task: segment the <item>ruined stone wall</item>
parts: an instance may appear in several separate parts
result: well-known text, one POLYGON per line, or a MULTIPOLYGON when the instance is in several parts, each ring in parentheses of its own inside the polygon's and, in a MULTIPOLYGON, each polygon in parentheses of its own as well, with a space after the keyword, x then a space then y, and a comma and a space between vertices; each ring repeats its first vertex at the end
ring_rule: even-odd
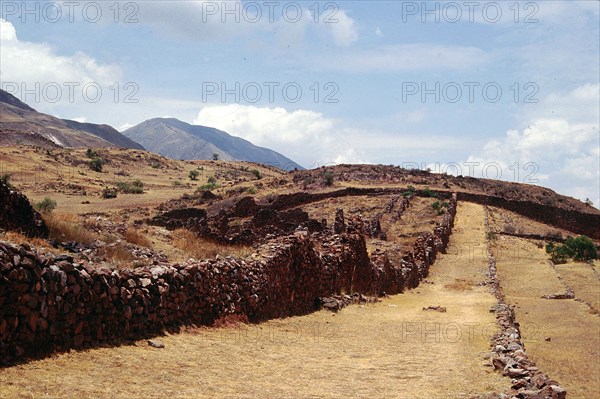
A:
POLYGON ((600 214, 589 213, 585 213, 574 210, 561 209, 552 206, 521 201, 508 200, 498 197, 472 193, 458 192, 458 199, 465 201, 502 208, 543 223, 570 231, 574 233, 586 235, 595 240, 600 240, 600 214))
POLYGON ((270 241, 260 247, 257 253, 246 259, 222 258, 171 265, 166 264, 134 269, 111 270, 76 264, 68 255, 50 258, 34 251, 26 245, 18 247, 0 242, 0 364, 27 356, 72 348, 83 348, 145 337, 186 324, 210 324, 228 314, 246 315, 252 322, 308 313, 320 308, 319 298, 335 294, 357 292, 366 294, 399 293, 406 287, 413 287, 426 275, 438 252, 444 250, 451 232, 456 206, 455 198, 450 201, 449 212, 433 232, 419 238, 407 260, 399 265, 391 264, 384 253, 375 254, 371 260, 367 253, 365 240, 359 226, 349 224, 345 234, 308 233, 304 231, 270 241))
POLYGON ((2 181, 0 181, 0 229, 18 231, 26 235, 31 236, 46 237, 48 233, 47 228, 40 216, 39 213, 34 210, 26 197, 20 193, 14 190, 2 181))

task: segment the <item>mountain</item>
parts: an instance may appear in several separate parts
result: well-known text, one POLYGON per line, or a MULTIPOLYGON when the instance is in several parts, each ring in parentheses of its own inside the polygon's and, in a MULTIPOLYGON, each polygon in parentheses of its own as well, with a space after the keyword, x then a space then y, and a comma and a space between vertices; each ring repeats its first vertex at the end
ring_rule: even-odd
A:
POLYGON ((124 136, 115 129, 107 125, 99 125, 60 119, 49 115, 38 112, 6 91, 0 90, 0 145, 26 144, 47 147, 55 146, 64 147, 116 147, 138 149, 144 149, 141 145, 124 136))
POLYGON ((191 125, 173 118, 156 118, 141 123, 123 132, 124 135, 141 144, 150 151, 175 159, 193 160, 212 159, 213 154, 218 154, 220 160, 234 160, 256 162, 275 166, 285 170, 304 169, 303 167, 286 157, 272 150, 257 146, 248 141, 217 129, 198 125, 191 125))

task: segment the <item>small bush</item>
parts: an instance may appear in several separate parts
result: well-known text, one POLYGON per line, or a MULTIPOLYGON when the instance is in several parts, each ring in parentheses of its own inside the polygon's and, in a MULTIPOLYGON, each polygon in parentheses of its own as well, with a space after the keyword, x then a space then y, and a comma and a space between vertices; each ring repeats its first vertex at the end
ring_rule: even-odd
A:
POLYGON ((117 198, 117 189, 115 188, 109 188, 107 187, 103 189, 101 194, 102 198, 107 199, 117 198))
POLYGON ((247 193, 253 195, 257 193, 257 191, 255 187, 248 187, 246 190, 247 193))
POLYGON ((214 177, 212 176, 207 179, 208 184, 215 184, 217 183, 217 179, 214 177))
POLYGON ((98 158, 99 158, 98 153, 94 150, 90 148, 88 148, 86 152, 87 157, 91 159, 98 158))
POLYGON ((91 170, 98 172, 102 172, 105 162, 102 158, 96 157, 92 159, 91 159, 88 164, 91 170))
POLYGON ((438 196, 437 194, 428 188, 425 188, 421 193, 422 196, 425 197, 437 198, 438 196))
POLYGON ((262 179, 262 175, 260 171, 256 169, 252 169, 250 172, 254 175, 255 179, 258 180, 262 179))
POLYGON ((150 166, 154 169, 159 169, 161 168, 161 164, 158 162, 152 162, 150 166))
POLYGON ((173 186, 176 187, 178 187, 182 185, 182 182, 180 180, 176 180, 173 182, 173 186))
POLYGON ((190 179, 191 180, 196 181, 199 175, 199 171, 195 169, 189 171, 188 176, 190 179))
POLYGON ((144 190, 144 183, 140 180, 138 179, 132 182, 117 182, 116 185, 118 190, 123 193, 128 194, 143 194, 144 190))
POLYGON ((571 259, 578 261, 586 261, 593 260, 598 258, 597 249, 592 240, 586 236, 582 235, 575 238, 573 237, 568 237, 562 245, 555 245, 552 243, 546 244, 546 252, 550 254, 551 260, 555 263, 564 263, 571 259))
POLYGON ((323 173, 323 177, 324 183, 326 186, 332 186, 334 182, 334 176, 332 172, 330 171, 326 171, 323 173))
POLYGON ((45 197, 42 201, 38 202, 35 206, 38 211, 44 214, 49 214, 53 212, 57 205, 56 201, 49 198, 50 197, 45 197))
POLYGON ((410 185, 407 188, 407 189, 403 194, 404 197, 410 197, 414 194, 416 190, 415 190, 414 186, 410 185))

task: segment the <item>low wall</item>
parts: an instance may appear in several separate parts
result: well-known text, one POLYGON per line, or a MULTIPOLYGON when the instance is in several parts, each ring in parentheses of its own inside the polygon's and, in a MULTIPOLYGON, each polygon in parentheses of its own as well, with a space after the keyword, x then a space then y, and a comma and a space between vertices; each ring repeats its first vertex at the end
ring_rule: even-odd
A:
POLYGON ((530 218, 540 222, 570 231, 574 233, 586 235, 595 240, 600 240, 600 214, 579 212, 579 211, 563 209, 546 205, 522 201, 507 200, 503 198, 471 193, 458 192, 458 200, 466 201, 505 209, 530 218))
POLYGON ((335 294, 357 292, 367 294, 398 293, 417 284, 420 278, 425 277, 438 252, 445 250, 452 228, 456 206, 455 197, 450 203, 449 211, 433 233, 425 234, 417 240, 412 253, 407 255, 400 266, 391 264, 384 253, 378 253, 369 259, 361 227, 350 223, 344 234, 326 234, 301 232, 272 240, 259 248, 258 252, 246 259, 226 258, 114 271, 76 263, 68 256, 48 258, 25 245, 18 247, 0 242, 0 363, 5 364, 24 357, 72 348, 85 348, 155 335, 167 329, 189 324, 210 324, 228 314, 245 315, 252 322, 308 313, 320 308, 319 298, 335 294))

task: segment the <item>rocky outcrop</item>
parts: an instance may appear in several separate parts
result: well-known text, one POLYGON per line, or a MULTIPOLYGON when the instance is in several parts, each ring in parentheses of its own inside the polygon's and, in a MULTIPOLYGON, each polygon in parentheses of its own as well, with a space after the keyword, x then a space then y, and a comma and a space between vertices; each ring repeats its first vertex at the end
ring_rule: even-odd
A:
POLYGON ((4 182, 0 180, 0 229, 20 232, 28 236, 45 237, 48 235, 48 230, 39 213, 35 211, 26 197, 10 187, 4 182))

